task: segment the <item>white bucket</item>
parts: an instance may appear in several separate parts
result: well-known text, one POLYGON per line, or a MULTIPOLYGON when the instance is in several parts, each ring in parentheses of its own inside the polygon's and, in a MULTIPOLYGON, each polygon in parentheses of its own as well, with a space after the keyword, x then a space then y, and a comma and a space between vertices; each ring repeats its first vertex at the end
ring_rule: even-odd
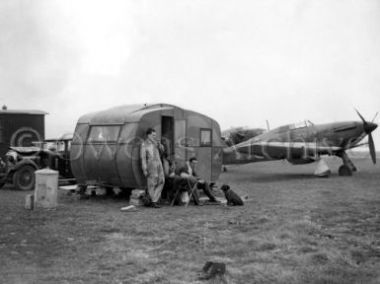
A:
POLYGON ((54 208, 57 206, 58 186, 58 172, 47 168, 45 169, 39 170, 35 172, 36 178, 34 197, 34 203, 35 207, 50 208, 54 208))

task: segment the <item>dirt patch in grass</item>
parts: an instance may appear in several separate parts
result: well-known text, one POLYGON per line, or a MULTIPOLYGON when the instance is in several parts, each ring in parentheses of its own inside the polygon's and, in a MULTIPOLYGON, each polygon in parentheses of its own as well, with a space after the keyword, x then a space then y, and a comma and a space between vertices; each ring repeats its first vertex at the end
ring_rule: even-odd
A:
MULTIPOLYGON (((75 196, 59 192, 59 207, 53 211, 38 210, 27 211, 23 208, 26 192, 17 191, 7 188, 0 190, 0 282, 9 283, 217 283, 221 281, 227 283, 377 283, 380 278, 380 193, 377 186, 380 182, 379 167, 374 167, 366 160, 356 160, 355 164, 361 169, 352 178, 339 178, 335 173, 329 179, 319 179, 312 176, 314 166, 291 166, 282 162, 261 163, 228 167, 228 171, 222 175, 219 184, 228 183, 236 193, 250 197, 245 206, 229 208, 221 206, 164 207, 160 209, 141 208, 136 212, 121 212, 120 208, 127 204, 124 200, 100 198, 79 201, 75 196), (205 261, 226 262, 227 274, 224 278, 206 282, 198 279, 205 261)), ((340 164, 340 160, 332 159, 327 162, 336 170, 340 164)))

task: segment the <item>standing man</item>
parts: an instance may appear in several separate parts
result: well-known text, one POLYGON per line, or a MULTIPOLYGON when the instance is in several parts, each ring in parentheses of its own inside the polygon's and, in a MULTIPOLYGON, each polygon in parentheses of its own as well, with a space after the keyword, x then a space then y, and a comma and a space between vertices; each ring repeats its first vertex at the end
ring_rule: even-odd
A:
POLYGON ((160 157, 160 153, 162 145, 156 140, 156 131, 152 128, 148 128, 146 132, 147 137, 144 141, 141 146, 140 153, 142 164, 142 168, 144 175, 147 179, 147 183, 148 193, 150 197, 151 201, 151 206, 155 208, 161 208, 157 203, 161 196, 161 194, 164 184, 165 179, 164 174, 162 163, 160 157))

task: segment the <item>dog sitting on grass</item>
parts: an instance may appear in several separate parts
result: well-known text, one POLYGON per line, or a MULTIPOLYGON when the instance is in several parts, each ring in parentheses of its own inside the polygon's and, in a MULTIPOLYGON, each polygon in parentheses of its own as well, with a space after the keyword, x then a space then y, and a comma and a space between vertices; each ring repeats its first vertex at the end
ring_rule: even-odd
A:
POLYGON ((239 195, 234 192, 230 187, 230 186, 225 184, 221 186, 221 189, 224 193, 227 200, 227 205, 232 206, 240 206, 244 205, 244 204, 243 200, 239 197, 239 195))

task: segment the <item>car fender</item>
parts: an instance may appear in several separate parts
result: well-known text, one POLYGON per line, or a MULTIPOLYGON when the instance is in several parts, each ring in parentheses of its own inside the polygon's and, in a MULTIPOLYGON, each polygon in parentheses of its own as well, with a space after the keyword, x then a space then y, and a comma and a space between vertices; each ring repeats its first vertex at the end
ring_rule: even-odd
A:
POLYGON ((26 165, 29 165, 35 168, 36 170, 40 168, 39 167, 33 160, 25 159, 20 161, 12 168, 12 172, 14 172, 21 168, 22 167, 26 165))

